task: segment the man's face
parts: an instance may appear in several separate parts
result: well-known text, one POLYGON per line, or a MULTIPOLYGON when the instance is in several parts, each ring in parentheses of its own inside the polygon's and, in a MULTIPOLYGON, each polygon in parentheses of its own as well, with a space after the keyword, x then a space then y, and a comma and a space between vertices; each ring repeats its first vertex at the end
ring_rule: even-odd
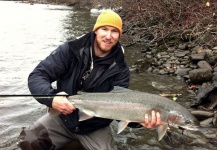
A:
POLYGON ((119 39, 120 35, 119 31, 115 27, 109 26, 103 26, 99 28, 95 31, 96 37, 94 43, 94 48, 96 56, 101 57, 102 57, 106 56, 117 43, 119 39))

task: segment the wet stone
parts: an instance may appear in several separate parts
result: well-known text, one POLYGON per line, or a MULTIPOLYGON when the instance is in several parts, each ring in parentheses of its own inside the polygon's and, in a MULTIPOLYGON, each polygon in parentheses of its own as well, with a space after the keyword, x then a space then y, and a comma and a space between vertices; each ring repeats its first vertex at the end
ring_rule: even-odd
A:
POLYGON ((170 56, 168 55, 162 55, 162 58, 170 58, 170 56))
POLYGON ((195 46, 192 50, 194 52, 199 53, 203 51, 203 47, 199 46, 195 46))
POLYGON ((182 60, 180 64, 185 65, 190 63, 190 61, 188 60, 182 60))
POLYGON ((162 65, 167 68, 171 68, 172 65, 169 63, 164 64, 162 65))
POLYGON ((207 69, 196 69, 189 72, 190 81, 195 84, 199 84, 204 82, 206 81, 210 81, 212 79, 212 75, 213 76, 211 71, 207 69))
POLYGON ((179 75, 180 76, 184 76, 188 74, 188 72, 192 69, 190 68, 180 68, 176 70, 175 74, 179 75))
POLYGON ((217 50, 217 46, 212 48, 213 50, 217 50))
POLYGON ((213 56, 213 51, 209 49, 205 49, 206 54, 209 56, 213 56))
POLYGON ((151 68, 150 66, 147 71, 150 72, 154 71, 153 70, 152 66, 151 68))
POLYGON ((159 66, 163 64, 163 61, 159 61, 155 63, 158 65, 159 66))
POLYGON ((174 56, 171 56, 170 59, 171 60, 175 60, 178 59, 174 56))
POLYGON ((204 60, 206 55, 206 53, 201 53, 197 54, 191 54, 191 57, 192 61, 197 61, 204 60))
POLYGON ((165 56, 163 55, 168 55, 168 53, 166 52, 160 52, 160 55, 165 56))
POLYGON ((152 55, 147 54, 146 57, 147 59, 151 59, 152 57, 152 55))
POLYGON ((153 73, 159 73, 159 69, 155 68, 153 69, 153 73))
POLYGON ((205 61, 199 61, 197 65, 199 66, 199 68, 211 70, 212 71, 213 70, 209 63, 208 63, 205 61))
POLYGON ((178 48, 182 50, 184 50, 188 48, 187 44, 185 43, 183 44, 179 44, 178 48))
POLYGON ((214 70, 214 72, 217 72, 217 67, 215 67, 214 70))
POLYGON ((160 70, 159 73, 159 74, 164 75, 164 74, 168 74, 168 72, 164 70, 160 70))
POLYGON ((186 59, 189 59, 189 56, 185 56, 182 58, 186 59))
POLYGON ((214 72, 213 74, 212 81, 217 81, 217 72, 214 72))
POLYGON ((161 54, 159 53, 155 56, 157 56, 157 58, 161 58, 161 54))
POLYGON ((187 54, 191 52, 186 51, 184 52, 179 52, 174 55, 177 57, 183 57, 187 55, 187 54))

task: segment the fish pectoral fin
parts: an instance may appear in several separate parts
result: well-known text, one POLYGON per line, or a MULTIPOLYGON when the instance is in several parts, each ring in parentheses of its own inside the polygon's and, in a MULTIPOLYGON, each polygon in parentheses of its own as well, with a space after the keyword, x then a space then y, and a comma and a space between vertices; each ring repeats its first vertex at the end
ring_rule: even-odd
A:
POLYGON ((129 123, 128 121, 120 121, 118 124, 118 130, 117 134, 118 134, 124 130, 127 126, 129 123))
POLYGON ((87 120, 94 117, 94 115, 91 115, 88 113, 83 112, 85 111, 79 110, 79 121, 82 121, 87 120))
POLYGON ((158 136, 158 141, 160 141, 166 133, 168 128, 168 125, 166 123, 161 125, 157 128, 158 136))
POLYGON ((52 108, 49 108, 49 114, 51 117, 55 117, 59 115, 61 113, 56 110, 52 108))

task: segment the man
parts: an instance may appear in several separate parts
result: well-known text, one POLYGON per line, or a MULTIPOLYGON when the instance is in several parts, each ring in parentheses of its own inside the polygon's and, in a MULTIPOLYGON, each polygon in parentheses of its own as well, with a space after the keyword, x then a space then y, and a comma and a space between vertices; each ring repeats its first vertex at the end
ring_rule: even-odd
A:
MULTIPOLYGON (((119 42, 120 37, 122 33, 122 20, 118 14, 110 10, 105 10, 98 17, 92 32, 88 33, 80 38, 73 41, 70 41, 61 45, 44 60, 40 62, 29 76, 28 81, 29 88, 32 94, 58 95, 51 99, 36 98, 38 102, 54 109, 62 113, 57 117, 50 117, 47 113, 43 116, 27 129, 22 131, 20 135, 19 147, 24 150, 50 150, 59 149, 68 143, 74 140, 78 140, 86 150, 114 150, 115 148, 109 125, 113 120, 95 117, 88 120, 82 121, 79 122, 78 110, 69 102, 65 96, 57 96, 60 94, 74 95, 80 90, 88 92, 108 92, 112 90, 114 86, 119 86, 127 88, 129 85, 130 73, 124 58, 123 50, 119 42), (54 89, 50 84, 55 81, 57 81, 57 89, 54 89)), ((129 124, 130 127, 138 127, 142 125, 147 128, 151 128, 160 125, 161 121, 159 113, 152 112, 152 117, 150 122, 147 114, 144 117, 144 122, 140 125, 136 123, 129 124)))

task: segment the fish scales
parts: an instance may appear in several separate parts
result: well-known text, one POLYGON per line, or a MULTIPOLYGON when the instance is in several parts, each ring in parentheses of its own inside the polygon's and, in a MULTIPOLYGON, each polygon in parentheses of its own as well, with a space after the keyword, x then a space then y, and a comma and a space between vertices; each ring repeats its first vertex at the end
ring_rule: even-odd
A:
MULTIPOLYGON (((116 115, 120 117, 121 113, 125 115, 126 112, 129 116, 129 119, 137 122, 139 117, 139 121, 145 120, 144 119, 144 115, 148 113, 150 115, 152 110, 155 110, 161 113, 161 116, 163 120, 167 119, 168 116, 170 112, 183 112, 183 115, 187 116, 191 115, 184 107, 179 104, 169 99, 162 97, 158 95, 142 92, 136 91, 128 91, 128 92, 121 93, 123 92, 111 93, 83 93, 80 95, 71 96, 71 100, 77 101, 75 99, 83 100, 82 106, 83 105, 87 106, 90 110, 91 105, 93 105, 92 110, 94 111, 98 111, 103 110, 104 113, 107 109, 107 113, 111 112, 111 116, 114 112, 116 112, 115 116, 116 115), (135 117, 136 114, 139 114, 140 116, 135 117), (123 110, 119 112, 120 109, 123 110), (100 108, 105 107, 102 109, 100 108)), ((112 119, 117 119, 114 115, 112 119)), ((99 113, 98 117, 102 117, 99 113)))
MULTIPOLYGON (((69 96, 68 99, 75 107, 79 109, 79 120, 81 121, 86 120, 92 117, 98 117, 117 120, 121 120, 118 124, 118 134, 127 126, 129 122, 135 122, 139 123, 144 122, 145 114, 151 115, 151 111, 154 110, 160 113, 161 117, 162 124, 157 128, 158 134, 158 140, 162 139, 168 129, 169 126, 177 128, 185 129, 190 130, 197 130, 198 121, 196 119, 188 110, 176 102, 164 97, 154 94, 147 93, 123 88, 119 87, 115 87, 114 91, 103 93, 89 93, 83 92, 77 95, 69 96)), ((50 113, 51 115, 55 114, 55 110, 51 109, 50 113)))
POLYGON ((122 102, 113 102, 101 101, 87 100, 89 101, 78 100, 74 100, 75 104, 75 106, 81 109, 86 110, 88 109, 89 110, 92 112, 94 112, 94 116, 97 117, 108 118, 118 120, 123 117, 129 121, 136 122, 141 122, 144 120, 144 116, 150 109, 146 107, 145 108, 143 104, 133 103, 129 103, 127 102, 123 104, 122 102), (126 115, 127 113, 127 117, 126 115))

